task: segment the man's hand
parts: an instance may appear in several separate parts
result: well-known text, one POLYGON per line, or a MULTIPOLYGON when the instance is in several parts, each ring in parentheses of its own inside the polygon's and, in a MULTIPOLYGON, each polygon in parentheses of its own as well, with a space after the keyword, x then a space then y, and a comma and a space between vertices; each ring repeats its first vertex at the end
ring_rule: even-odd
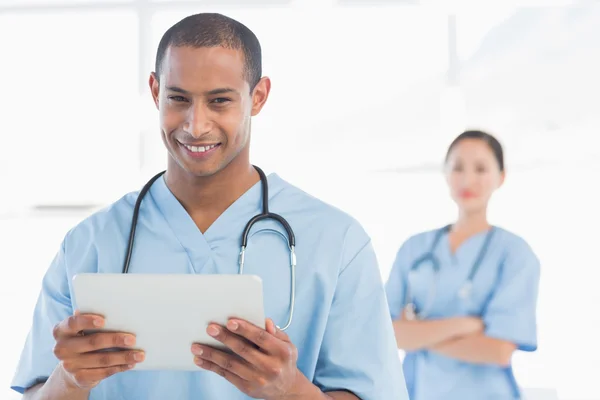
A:
POLYGON ((101 381, 117 373, 132 369, 136 363, 143 361, 145 353, 131 349, 135 344, 135 337, 130 334, 101 332, 83 336, 82 332, 86 330, 96 330, 104 326, 104 319, 98 316, 90 315, 82 315, 77 312, 54 327, 53 333, 56 343, 53 352, 60 361, 61 375, 65 377, 67 383, 82 389, 91 389, 101 381), (126 348, 129 350, 119 351, 99 352, 97 351, 112 348, 126 348))
POLYGON ((217 373, 222 376, 244 393, 251 397, 269 400, 299 399, 303 396, 322 396, 321 392, 304 377, 297 367, 297 349, 291 342, 287 334, 277 329, 272 321, 268 319, 264 330, 248 322, 236 319, 229 321, 226 328, 211 323, 206 332, 236 353, 231 355, 211 347, 197 344, 192 345, 192 351, 195 356, 195 363, 202 368, 217 373))

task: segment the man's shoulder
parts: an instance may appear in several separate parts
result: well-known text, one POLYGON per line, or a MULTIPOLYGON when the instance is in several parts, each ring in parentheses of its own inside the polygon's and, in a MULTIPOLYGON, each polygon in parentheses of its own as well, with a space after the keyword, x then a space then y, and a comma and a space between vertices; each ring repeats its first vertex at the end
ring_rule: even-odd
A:
POLYGON ((110 235, 114 233, 115 229, 122 230, 124 226, 130 225, 134 207, 139 191, 135 191, 126 194, 112 203, 96 210, 72 227, 66 235, 65 240, 67 239, 81 243, 81 240, 93 240, 97 239, 99 235, 106 234, 110 235))
POLYGON ((328 222, 331 220, 335 220, 342 222, 354 223, 357 220, 349 214, 338 207, 322 199, 294 184, 275 174, 271 174, 271 178, 276 186, 276 190, 274 194, 271 198, 271 202, 275 204, 280 208, 287 211, 302 211, 320 215, 327 218, 328 222))
POLYGON ((286 219, 295 220, 300 226, 304 225, 308 225, 313 232, 328 232, 329 234, 340 235, 365 243, 371 240, 361 223, 352 215, 338 207, 326 201, 319 198, 314 195, 276 175, 272 175, 272 179, 276 184, 276 189, 270 199, 273 206, 271 211, 281 213, 286 219))

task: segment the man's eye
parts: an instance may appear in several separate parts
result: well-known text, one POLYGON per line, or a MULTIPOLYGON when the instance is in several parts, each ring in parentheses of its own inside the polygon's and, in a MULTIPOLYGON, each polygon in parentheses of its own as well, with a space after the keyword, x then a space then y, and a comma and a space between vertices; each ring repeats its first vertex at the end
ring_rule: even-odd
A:
POLYGON ((180 96, 170 96, 169 99, 176 102, 184 102, 187 100, 184 97, 180 96))
POLYGON ((213 100, 212 99, 211 103, 218 104, 224 104, 231 101, 230 99, 226 98, 217 98, 213 100))

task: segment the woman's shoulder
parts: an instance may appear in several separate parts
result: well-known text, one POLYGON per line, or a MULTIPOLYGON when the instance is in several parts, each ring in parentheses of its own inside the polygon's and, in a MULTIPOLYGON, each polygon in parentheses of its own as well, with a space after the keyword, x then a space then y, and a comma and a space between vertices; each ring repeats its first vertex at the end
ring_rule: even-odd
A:
POLYGON ((500 227, 495 227, 498 235, 498 244, 506 260, 519 260, 519 263, 524 263, 532 265, 539 265, 539 260, 533 248, 527 240, 521 235, 507 229, 500 227))
POLYGON ((532 248, 526 239, 522 236, 514 232, 503 227, 498 226, 494 226, 494 230, 495 229, 503 246, 514 250, 515 251, 526 251, 533 252, 532 248))
POLYGON ((405 239, 402 243, 400 247, 400 251, 421 250, 426 247, 431 247, 436 238, 444 229, 444 227, 439 227, 433 228, 427 230, 412 234, 405 239))

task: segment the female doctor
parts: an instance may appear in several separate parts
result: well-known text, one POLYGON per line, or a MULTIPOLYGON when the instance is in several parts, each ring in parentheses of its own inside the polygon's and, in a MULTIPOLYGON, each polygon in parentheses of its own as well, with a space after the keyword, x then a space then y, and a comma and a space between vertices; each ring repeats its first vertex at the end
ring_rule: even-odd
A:
POLYGON ((451 195, 458 207, 458 219, 451 225, 412 236, 400 247, 386 287, 388 302, 394 325, 398 347, 406 352, 403 366, 411 400, 454 399, 521 399, 511 366, 511 356, 515 350, 535 351, 537 347, 536 328, 536 307, 540 269, 539 261, 529 246, 522 238, 502 228, 490 225, 487 218, 488 203, 494 191, 502 185, 505 175, 502 145, 492 136, 482 131, 467 131, 458 136, 451 144, 446 155, 445 172, 451 195))

